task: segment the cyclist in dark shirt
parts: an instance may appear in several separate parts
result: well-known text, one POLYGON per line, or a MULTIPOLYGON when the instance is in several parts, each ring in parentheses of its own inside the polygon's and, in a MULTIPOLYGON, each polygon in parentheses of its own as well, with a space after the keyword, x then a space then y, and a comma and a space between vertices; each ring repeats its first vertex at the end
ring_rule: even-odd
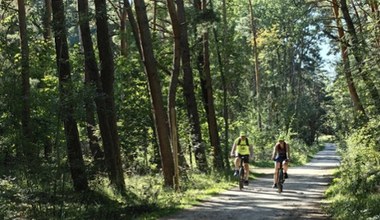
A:
POLYGON ((277 182, 278 170, 280 166, 280 163, 283 163, 284 177, 287 178, 288 178, 287 169, 288 171, 288 165, 290 158, 290 154, 289 145, 284 141, 284 137, 282 136, 281 135, 278 141, 274 147, 272 155, 272 160, 276 161, 275 162, 274 179, 273 184, 273 188, 276 188, 277 186, 277 182))

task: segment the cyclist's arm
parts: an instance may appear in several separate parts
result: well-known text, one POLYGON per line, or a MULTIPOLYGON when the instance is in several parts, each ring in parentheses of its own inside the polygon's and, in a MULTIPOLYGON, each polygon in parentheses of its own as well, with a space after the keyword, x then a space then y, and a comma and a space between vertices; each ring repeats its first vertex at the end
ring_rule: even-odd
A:
POLYGON ((251 144, 249 147, 250 155, 250 159, 253 159, 254 158, 254 154, 253 147, 251 144))
POLYGON ((277 148, 276 149, 277 144, 276 144, 273 149, 272 156, 272 160, 274 160, 276 154, 277 148))
POLYGON ((237 156, 235 154, 236 148, 236 144, 235 141, 232 147, 232 149, 230 155, 232 157, 237 156))
POLYGON ((290 160, 290 148, 288 144, 286 144, 286 151, 288 155, 287 154, 287 159, 290 160))

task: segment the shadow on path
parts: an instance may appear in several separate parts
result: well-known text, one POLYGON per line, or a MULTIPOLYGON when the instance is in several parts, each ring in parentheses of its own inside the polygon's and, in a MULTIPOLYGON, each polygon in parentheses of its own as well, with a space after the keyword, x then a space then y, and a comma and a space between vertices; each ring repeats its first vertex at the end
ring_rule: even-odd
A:
POLYGON ((279 194, 276 190, 271 188, 273 181, 273 175, 268 170, 262 175, 250 183, 248 187, 241 191, 237 187, 203 201, 200 204, 171 216, 162 218, 162 220, 189 219, 199 220, 204 219, 214 219, 218 220, 227 219, 330 219, 321 210, 321 201, 324 196, 324 192, 331 181, 334 168, 339 166, 339 157, 336 153, 336 147, 332 144, 327 144, 325 149, 316 154, 314 158, 307 164, 301 167, 293 167, 289 168, 289 179, 286 180, 283 193, 279 194))

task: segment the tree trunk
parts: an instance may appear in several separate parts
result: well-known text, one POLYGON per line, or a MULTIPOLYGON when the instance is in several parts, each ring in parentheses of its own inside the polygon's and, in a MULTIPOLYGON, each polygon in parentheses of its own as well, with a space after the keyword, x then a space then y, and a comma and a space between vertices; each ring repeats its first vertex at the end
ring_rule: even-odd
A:
MULTIPOLYGON (((97 92, 95 97, 101 96, 101 87, 99 79, 99 71, 98 69, 92 42, 88 16, 88 0, 78 0, 78 7, 80 30, 85 59, 85 83, 86 87, 90 89, 95 88, 97 92)), ((95 130, 96 126, 94 109, 93 104, 94 98, 86 99, 85 108, 86 108, 87 130, 89 140, 89 144, 92 155, 95 161, 100 162, 100 160, 104 158, 104 153, 99 145, 99 139, 95 134, 95 130)), ((99 117, 101 117, 103 113, 99 113, 99 117)))
POLYGON ((51 25, 52 17, 51 19, 52 11, 52 0, 44 0, 45 3, 43 19, 43 35, 45 40, 50 40, 51 38, 51 25))
POLYGON ((172 24, 173 34, 174 38, 173 53, 173 69, 170 83, 168 101, 168 113, 171 138, 173 149, 174 173, 175 173, 174 178, 174 188, 179 191, 179 170, 178 166, 179 150, 179 144, 177 131, 177 127, 176 110, 175 111, 176 103, 176 95, 178 83, 178 79, 180 70, 180 61, 181 61, 180 57, 181 53, 180 42, 180 24, 179 24, 175 5, 173 0, 167 0, 167 5, 172 24))
POLYGON ((377 88, 373 82, 369 77, 365 71, 363 71, 363 68, 364 62, 362 53, 363 49, 360 45, 359 39, 356 32, 354 25, 347 6, 346 0, 340 0, 342 13, 346 23, 347 27, 347 32, 350 34, 351 38, 352 51, 358 66, 359 75, 362 77, 364 83, 365 83, 371 97, 376 110, 377 114, 380 114, 380 96, 378 92, 377 88))
MULTIPOLYGON (((222 85, 223 93, 223 108, 224 130, 224 158, 227 170, 228 169, 230 169, 229 150, 229 146, 228 142, 229 136, 229 111, 227 103, 228 95, 228 90, 226 76, 227 71, 228 73, 228 68, 229 62, 227 50, 224 50, 223 56, 222 54, 221 56, 219 51, 218 54, 218 60, 220 68, 222 85)), ((227 20, 227 11, 226 0, 223 0, 223 28, 222 45, 225 46, 227 45, 227 29, 228 25, 227 20)), ((217 38, 217 34, 215 30, 214 32, 216 45, 217 45, 217 51, 219 47, 219 46, 217 38)))
POLYGON ((88 190, 88 185, 82 153, 76 121, 74 117, 74 103, 72 97, 71 78, 68 47, 65 25, 64 5, 62 0, 56 0, 54 3, 52 8, 53 12, 53 16, 55 37, 56 59, 59 77, 59 88, 62 119, 64 124, 64 129, 66 137, 68 160, 73 181, 74 189, 78 191, 88 190))
MULTIPOLYGON (((226 65, 222 60, 226 60, 222 58, 221 52, 219 47, 219 43, 217 31, 214 27, 213 31, 217 54, 219 69, 219 71, 221 75, 221 79, 223 95, 223 109, 224 129, 225 138, 224 143, 224 152, 222 146, 220 147, 221 149, 223 164, 224 164, 226 169, 230 169, 229 157, 228 140, 228 132, 229 128, 228 117, 227 94, 228 94, 226 79, 224 70, 226 65)), ((226 42, 223 40, 222 45, 226 45, 223 42, 226 42)))
MULTIPOLYGON (((201 82, 202 91, 203 97, 203 102, 207 118, 210 141, 213 151, 213 164, 214 168, 220 170, 224 168, 222 153, 220 145, 220 141, 218 132, 218 128, 216 120, 213 94, 211 78, 209 56, 210 58, 209 49, 209 36, 207 28, 199 39, 200 45, 202 45, 199 50, 198 57, 198 66, 201 82)), ((203 0, 200 8, 196 9, 200 11, 205 11, 207 6, 207 1, 203 0)))
POLYGON ((121 11, 120 16, 121 14, 120 21, 120 45, 121 55, 124 55, 122 56, 127 57, 128 54, 126 30, 127 10, 127 6, 125 2, 129 0, 124 0, 124 1, 122 4, 121 11))
POLYGON ((22 112, 21 119, 23 139, 22 141, 23 145, 23 149, 21 155, 22 155, 30 160, 34 160, 38 153, 33 149, 32 140, 32 132, 30 122, 30 113, 31 115, 30 106, 30 85, 29 78, 30 72, 29 59, 29 55, 28 38, 26 20, 25 4, 24 0, 18 0, 18 10, 19 24, 21 47, 21 64, 22 86, 22 112))
MULTIPOLYGON (((140 40, 137 22, 133 14, 131 6, 128 0, 125 0, 124 3, 125 5, 128 18, 132 30, 136 45, 141 45, 140 40)), ((157 140, 154 144, 154 156, 153 162, 157 164, 157 168, 160 169, 162 168, 162 161, 160 157, 159 147, 157 135, 154 123, 154 117, 155 116, 151 115, 150 116, 152 122, 153 134, 153 140, 157 140)), ((138 46, 138 50, 141 57, 143 57, 142 47, 138 46)), ((141 62, 142 66, 143 65, 145 63, 141 62)))
POLYGON ((340 20, 339 13, 339 9, 338 5, 337 0, 333 0, 332 3, 334 13, 338 29, 338 35, 340 40, 341 52, 342 59, 343 63, 343 70, 345 75, 349 90, 351 98, 353 102, 355 110, 359 111, 360 112, 364 115, 366 115, 364 109, 362 105, 359 97, 357 93, 355 85, 351 74, 350 65, 348 54, 347 41, 346 43, 344 31, 340 20))
POLYGON ((260 83, 259 63, 258 57, 259 51, 258 53, 257 40, 257 32, 256 28, 255 19, 253 11, 253 7, 252 0, 249 0, 249 5, 251 20, 251 28, 253 40, 253 51, 255 70, 255 85, 256 91, 255 89, 256 95, 256 105, 257 113, 258 117, 257 120, 259 131, 262 131, 261 110, 260 108, 261 104, 260 83))
POLYGON ((103 91, 105 95, 104 101, 107 108, 105 111, 107 123, 112 137, 112 142, 110 146, 103 146, 109 148, 106 152, 109 156, 110 167, 111 181, 120 192, 125 192, 125 187, 124 176, 122 168, 120 150, 119 138, 117 130, 117 122, 115 108, 113 84, 114 82, 114 66, 113 55, 111 47, 111 43, 108 26, 106 4, 106 0, 95 0, 96 15, 97 37, 99 56, 100 59, 101 73, 100 77, 103 91))
MULTIPOLYGON (((130 23, 133 34, 136 44, 136 45, 140 45, 140 40, 138 30, 138 26, 134 16, 132 10, 131 6, 128 0, 124 0, 124 3, 128 17, 129 23, 130 23)), ((142 58, 142 52, 141 47, 138 46, 139 53, 142 58)))
POLYGON ((185 17, 185 11, 184 4, 183 0, 177 0, 177 6, 179 23, 181 24, 181 47, 182 49, 181 54, 183 70, 184 74, 183 81, 184 81, 183 88, 189 122, 191 141, 192 146, 195 156, 196 163, 198 168, 201 172, 206 172, 208 167, 206 157, 205 150, 205 146, 202 139, 198 110, 197 104, 195 96, 194 87, 193 72, 191 66, 190 54, 190 50, 188 40, 187 29, 187 25, 185 17))
POLYGON ((170 144, 169 135, 169 127, 167 123, 167 115, 165 114, 162 94, 159 77, 153 51, 148 19, 147 17, 146 8, 144 0, 136 0, 135 3, 135 7, 140 36, 141 45, 141 49, 143 53, 144 67, 148 78, 148 82, 150 91, 151 100, 154 112, 154 118, 156 131, 158 136, 161 156, 162 162, 162 166, 164 177, 165 186, 173 187, 174 167, 173 157, 170 144))

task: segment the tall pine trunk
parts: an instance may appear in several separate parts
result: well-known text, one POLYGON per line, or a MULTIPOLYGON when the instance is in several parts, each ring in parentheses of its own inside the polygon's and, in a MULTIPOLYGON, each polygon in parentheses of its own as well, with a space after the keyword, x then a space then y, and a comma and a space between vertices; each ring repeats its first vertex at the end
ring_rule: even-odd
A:
MULTIPOLYGON (((346 24, 347 26, 347 32, 349 33, 351 40, 351 44, 352 50, 351 50, 355 58, 357 65, 359 74, 363 80, 366 86, 367 91, 368 90, 373 102, 374 108, 376 110, 377 114, 380 114, 380 96, 378 90, 376 86, 370 78, 365 70, 363 70, 364 61, 363 56, 363 52, 364 48, 359 44, 361 44, 358 37, 354 24, 350 15, 346 1, 347 0, 340 0, 342 13, 346 24)), ((364 40, 362 44, 365 44, 364 40)))
MULTIPOLYGON (((102 93, 99 77, 99 72, 94 52, 89 23, 88 4, 88 0, 78 0, 78 8, 79 18, 80 30, 85 59, 85 83, 86 87, 90 90, 95 89, 95 99, 99 99, 102 93)), ((85 104, 86 111, 87 131, 89 140, 89 144, 92 155, 95 161, 100 162, 100 160, 104 158, 104 153, 99 145, 99 140, 95 133, 96 124, 95 115, 93 104, 94 100, 93 98, 88 98, 90 99, 86 99, 86 106, 85 104)), ((97 104, 99 110, 101 105, 106 106, 103 102, 102 104, 97 104)), ((101 117, 103 113, 99 113, 99 117, 101 117)))
POLYGON ((173 181, 174 173, 174 164, 169 137, 169 127, 167 123, 167 116, 164 110, 163 98, 160 83, 160 81, 155 60, 152 46, 152 42, 147 15, 146 8, 144 0, 137 0, 135 3, 135 7, 138 26, 139 28, 140 44, 144 62, 144 67, 148 80, 149 87, 152 105, 153 106, 154 114, 155 127, 158 137, 161 156, 162 167, 164 178, 165 186, 173 187, 174 185, 173 181))
POLYGON ((42 21, 43 25, 43 35, 45 40, 47 40, 51 39, 51 25, 52 17, 51 19, 52 11, 52 0, 44 0, 45 5, 44 10, 44 12, 42 21))
POLYGON ((29 56, 29 52, 28 39, 26 19, 25 4, 24 0, 18 0, 18 10, 19 24, 21 47, 21 64, 22 86, 22 112, 21 119, 23 139, 22 142, 23 144, 22 155, 30 160, 34 160, 38 154, 32 146, 32 134, 30 117, 31 113, 30 108, 30 86, 29 77, 30 73, 29 56))
MULTIPOLYGON (((255 69, 255 84, 256 100, 257 118, 257 122, 259 130, 260 131, 262 131, 262 127, 261 110, 260 106, 261 106, 260 81, 259 65, 259 61, 258 57, 259 53, 257 43, 257 33, 255 21, 255 16, 254 16, 252 0, 249 0, 249 5, 251 20, 251 27, 253 42, 253 53, 255 69)), ((264 151, 263 147, 262 150, 264 151)))
POLYGON ((56 57, 57 66, 59 78, 59 89, 61 109, 61 115, 64 125, 64 129, 66 137, 68 160, 69 164, 74 187, 76 191, 88 190, 88 183, 79 137, 76 121, 74 117, 74 110, 73 91, 71 79, 71 69, 69 61, 69 55, 65 25, 64 5, 62 0, 55 0, 52 8, 53 10, 53 19, 55 39, 56 57))
POLYGON ((206 158, 205 147, 202 137, 199 117, 197 104, 195 96, 194 87, 193 71, 191 65, 191 60, 189 44, 187 30, 188 32, 187 25, 185 15, 185 9, 183 0, 177 0, 177 6, 179 23, 181 24, 181 39, 180 37, 182 52, 181 50, 182 65, 184 74, 183 81, 183 89, 186 105, 187 113, 189 121, 190 132, 191 138, 191 143, 195 156, 196 163, 198 168, 201 172, 206 172, 208 167, 206 158))
MULTIPOLYGON (((200 75, 204 107, 205 109, 208 126, 209 135, 211 146, 213 150, 213 167, 220 170, 224 168, 222 153, 220 145, 220 141, 218 132, 218 128, 216 120, 213 93, 210 68, 209 37, 208 30, 206 28, 199 38, 199 46, 198 59, 198 70, 200 75)), ((206 11, 207 2, 208 1, 204 0, 195 4, 200 13, 202 11, 206 11)))
POLYGON ((339 15, 339 8, 337 0, 333 0, 332 2, 333 10, 337 25, 338 29, 338 34, 340 41, 341 53, 343 64, 343 69, 347 83, 350 95, 354 105, 355 110, 359 112, 361 112, 361 114, 366 115, 365 111, 362 105, 355 86, 351 72, 350 67, 350 63, 348 55, 348 50, 347 43, 345 39, 345 35, 344 31, 339 15))
MULTIPOLYGON (((223 10, 223 29, 222 41, 221 45, 225 47, 222 54, 218 53, 218 60, 220 67, 222 85, 223 95, 223 108, 224 130, 224 152, 223 156, 227 169, 230 169, 229 154, 229 140, 228 142, 229 136, 229 109, 227 99, 228 101, 228 91, 226 75, 228 71, 229 67, 228 51, 226 46, 227 44, 227 38, 228 34, 227 29, 228 29, 227 16, 227 9, 226 0, 222 0, 223 10)), ((219 47, 216 31, 214 33, 215 37, 215 41, 218 49, 219 47)))
POLYGON ((104 126, 108 126, 109 131, 113 141, 104 146, 109 168, 110 170, 110 176, 112 184, 121 192, 125 192, 125 187, 124 176, 121 161, 120 147, 119 138, 117 130, 117 126, 114 96, 114 64, 113 55, 111 47, 111 41, 109 33, 108 22, 107 9, 105 0, 95 0, 96 17, 97 35, 97 39, 100 63, 101 71, 100 70, 101 75, 100 76, 102 88, 105 96, 104 99, 106 109, 104 109, 106 116, 103 120, 104 126))
POLYGON ((175 173, 174 178, 175 189, 178 190, 179 188, 179 167, 178 169, 179 163, 179 140, 177 130, 177 117, 175 108, 176 106, 176 98, 178 83, 178 79, 180 71, 180 61, 181 61, 180 57, 181 53, 180 42, 180 25, 178 19, 176 8, 173 0, 167 0, 167 5, 169 14, 171 19, 174 39, 173 46, 173 67, 170 84, 169 90, 168 103, 168 112, 169 124, 171 136, 171 142, 173 147, 173 151, 174 173, 175 173))

